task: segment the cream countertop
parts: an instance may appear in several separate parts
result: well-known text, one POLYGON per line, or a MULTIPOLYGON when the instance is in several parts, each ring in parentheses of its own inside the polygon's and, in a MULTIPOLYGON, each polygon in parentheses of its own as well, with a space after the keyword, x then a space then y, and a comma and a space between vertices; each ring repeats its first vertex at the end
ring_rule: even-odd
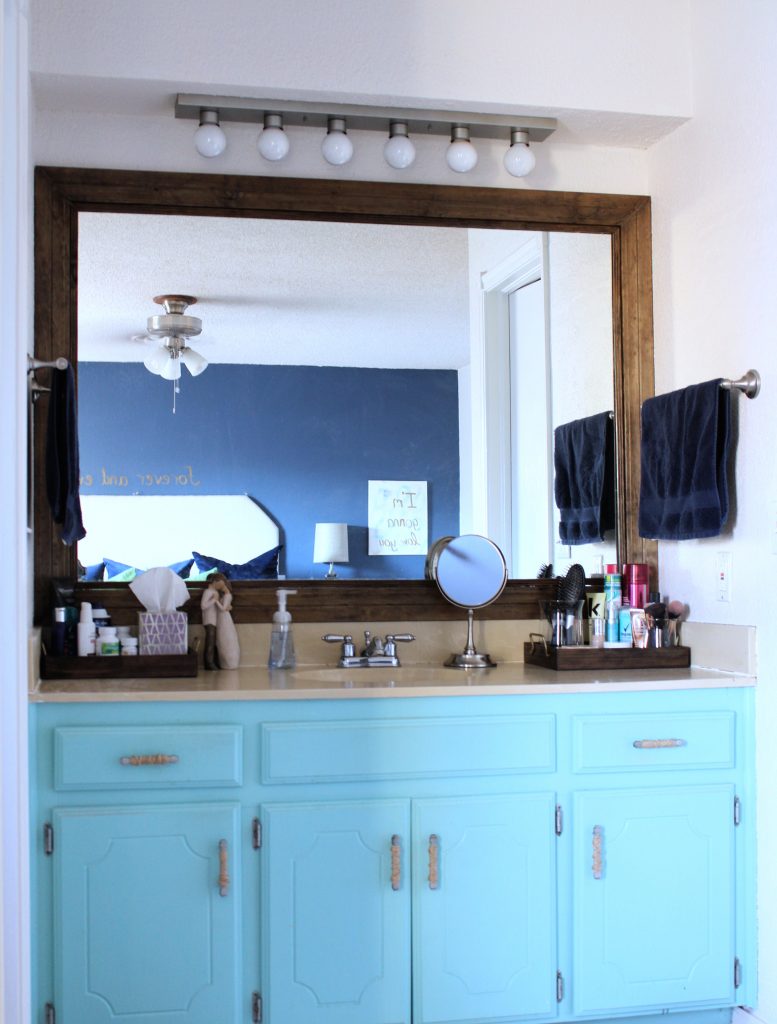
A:
POLYGON ((242 667, 235 670, 200 673, 196 678, 42 681, 31 690, 30 701, 36 702, 210 701, 225 700, 247 701, 417 697, 445 696, 612 692, 699 689, 754 686, 755 677, 708 669, 580 671, 557 672, 521 663, 503 663, 492 669, 467 671, 435 666, 412 666, 395 669, 300 668, 295 670, 270 670, 259 667, 242 667))

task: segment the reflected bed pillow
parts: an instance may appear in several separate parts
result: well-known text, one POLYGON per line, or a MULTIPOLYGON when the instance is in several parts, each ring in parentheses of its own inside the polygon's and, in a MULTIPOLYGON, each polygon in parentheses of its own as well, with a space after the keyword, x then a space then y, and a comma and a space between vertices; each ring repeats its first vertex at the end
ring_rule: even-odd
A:
POLYGON ((222 573, 229 579, 237 580, 242 579, 276 579, 278 574, 278 562, 280 546, 276 547, 265 552, 242 564, 231 563, 193 551, 193 555, 199 571, 211 569, 222 573))
MULTIPOLYGON (((104 558, 103 562, 105 569, 105 577, 108 582, 129 582, 145 570, 115 560, 104 558)), ((194 559, 190 558, 180 562, 169 564, 169 568, 182 578, 188 578, 189 572, 193 565, 194 559)))
POLYGON ((86 581, 100 581, 104 578, 105 565, 103 561, 96 564, 88 566, 81 566, 81 572, 80 579, 86 581))

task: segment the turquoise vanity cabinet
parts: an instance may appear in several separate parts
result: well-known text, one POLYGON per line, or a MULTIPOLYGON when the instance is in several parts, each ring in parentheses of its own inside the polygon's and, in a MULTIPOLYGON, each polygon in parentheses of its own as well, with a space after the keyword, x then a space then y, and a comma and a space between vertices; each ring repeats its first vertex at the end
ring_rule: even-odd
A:
POLYGON ((753 1002, 755 969, 753 867, 752 688, 710 685, 702 689, 581 689, 430 696, 342 696, 337 699, 246 699, 42 702, 32 706, 36 1023, 55 1018, 57 1024, 250 1024, 506 1024, 523 1021, 593 1021, 674 1013, 690 1024, 722 1024, 734 1006, 753 1002))

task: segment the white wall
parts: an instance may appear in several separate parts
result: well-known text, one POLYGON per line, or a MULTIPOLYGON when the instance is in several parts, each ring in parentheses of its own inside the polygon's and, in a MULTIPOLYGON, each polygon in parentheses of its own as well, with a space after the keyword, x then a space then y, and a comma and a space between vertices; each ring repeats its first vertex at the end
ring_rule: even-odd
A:
POLYGON ((0 503, 0 536, 3 541, 5 592, 0 660, 0 1023, 13 1024, 30 1020, 28 981, 29 957, 26 906, 29 898, 26 789, 27 733, 26 701, 28 610, 28 545, 26 533, 26 358, 29 324, 31 241, 27 230, 30 210, 28 122, 27 118, 28 30, 25 5, 15 0, 4 0, 0 37, 0 136, 2 140, 0 163, 0 358, 0 479, 3 488, 0 503))
POLYGON ((758 626, 759 687, 757 692, 760 967, 758 1015, 768 1021, 777 1021, 777 871, 777 811, 773 725, 777 722, 777 651, 775 637, 777 550, 773 541, 777 495, 777 461, 774 455, 777 421, 774 386, 777 375, 777 284, 777 191, 773 182, 777 154, 777 67, 773 58, 777 30, 777 5, 771 0, 693 0, 692 9, 694 120, 648 152, 649 189, 654 198, 654 267, 657 391, 664 391, 720 376, 737 376, 752 366, 761 372, 764 382, 761 397, 751 402, 740 396, 734 400, 738 425, 734 510, 726 535, 712 540, 660 544, 659 561, 663 593, 689 602, 692 619, 758 626), (731 603, 725 604, 715 600, 715 553, 729 550, 733 557, 731 603))

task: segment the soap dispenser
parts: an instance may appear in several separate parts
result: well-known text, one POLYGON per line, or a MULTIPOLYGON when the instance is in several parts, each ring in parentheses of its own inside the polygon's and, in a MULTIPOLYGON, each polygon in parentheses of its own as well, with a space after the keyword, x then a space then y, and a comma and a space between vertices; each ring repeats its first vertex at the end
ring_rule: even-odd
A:
POLYGON ((296 663, 290 613, 286 609, 287 596, 297 594, 296 590, 281 588, 276 591, 278 600, 278 609, 274 612, 268 664, 270 669, 283 668, 294 668, 296 663))

